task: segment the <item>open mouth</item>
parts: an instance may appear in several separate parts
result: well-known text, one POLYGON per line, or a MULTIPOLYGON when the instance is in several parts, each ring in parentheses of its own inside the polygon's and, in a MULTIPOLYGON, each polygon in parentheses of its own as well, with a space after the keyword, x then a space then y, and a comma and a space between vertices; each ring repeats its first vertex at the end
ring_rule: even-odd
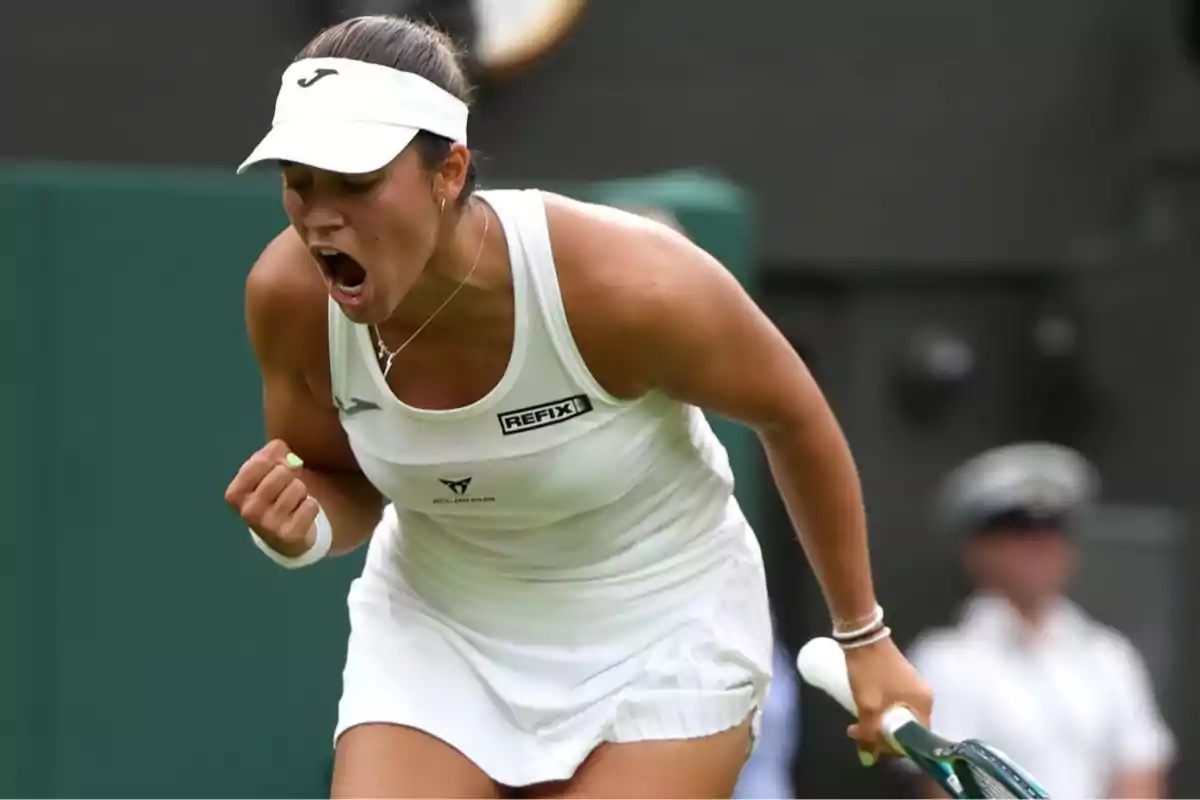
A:
POLYGON ((320 265, 325 276, 332 285, 341 292, 349 296, 356 296, 362 292, 367 278, 367 273, 364 267, 352 257, 345 253, 333 248, 321 247, 313 249, 313 254, 320 265))

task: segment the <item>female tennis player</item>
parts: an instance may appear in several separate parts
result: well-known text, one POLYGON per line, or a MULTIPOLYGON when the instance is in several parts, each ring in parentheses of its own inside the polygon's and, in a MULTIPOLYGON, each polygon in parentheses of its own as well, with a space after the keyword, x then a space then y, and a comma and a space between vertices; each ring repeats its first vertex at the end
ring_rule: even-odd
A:
POLYGON ((830 607, 834 632, 843 639, 862 720, 851 732, 864 749, 881 751, 877 713, 891 703, 906 703, 928 719, 930 693, 888 636, 873 589, 858 478, 847 444, 825 400, 794 350, 725 269, 678 232, 635 215, 534 190, 477 192, 467 137, 468 92, 451 43, 429 27, 396 17, 363 17, 320 32, 283 74, 272 128, 246 162, 279 165, 289 226, 269 244, 247 277, 247 325, 263 379, 268 444, 247 460, 226 491, 260 549, 283 566, 298 568, 370 542, 365 568, 349 590, 350 633, 335 737, 334 796, 728 797, 749 751, 772 667, 772 638, 761 553, 733 496, 729 460, 700 409, 743 421, 757 431, 830 607))

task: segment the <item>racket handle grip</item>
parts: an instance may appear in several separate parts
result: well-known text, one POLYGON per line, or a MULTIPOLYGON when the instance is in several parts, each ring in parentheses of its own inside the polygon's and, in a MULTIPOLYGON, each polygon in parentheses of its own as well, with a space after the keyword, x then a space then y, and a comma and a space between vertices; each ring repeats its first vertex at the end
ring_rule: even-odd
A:
MULTIPOLYGON (((797 656, 796 663, 799 673, 807 683, 829 695, 855 717, 859 716, 850 683, 843 650, 835 640, 827 637, 819 637, 811 640, 802 647, 797 656)), ((893 747, 902 750, 893 738, 898 729, 911 722, 917 721, 915 715, 905 706, 893 706, 883 713, 880 721, 883 733, 893 747)))
POLYGON ((796 661, 797 668, 804 681, 829 695, 857 719, 858 711, 849 680, 844 653, 839 644, 830 637, 818 637, 807 642, 799 651, 796 661))
POLYGON ((895 740, 895 733, 901 728, 910 723, 919 721, 909 708, 901 705, 896 705, 885 710, 881 716, 880 722, 882 731, 889 744, 899 752, 904 752, 904 748, 895 740))

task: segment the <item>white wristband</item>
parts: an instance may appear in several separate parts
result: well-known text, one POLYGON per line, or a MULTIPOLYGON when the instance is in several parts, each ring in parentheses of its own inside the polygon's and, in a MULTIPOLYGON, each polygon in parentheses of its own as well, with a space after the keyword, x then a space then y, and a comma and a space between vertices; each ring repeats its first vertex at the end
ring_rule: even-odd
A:
POLYGON ((884 612, 881 606, 877 604, 868 622, 855 629, 846 631, 840 631, 835 627, 832 635, 835 640, 841 642, 851 641, 864 636, 874 633, 883 627, 884 621, 884 612))
POLYGON ((314 524, 316 532, 313 544, 306 552, 294 557, 284 555, 274 550, 251 529, 250 532, 253 542, 265 555, 277 564, 288 569, 296 569, 308 566, 321 560, 327 556, 332 546, 332 527, 322 508, 318 513, 314 524))
POLYGON ((890 637, 892 632, 889 627, 884 626, 873 634, 858 640, 847 642, 838 642, 843 650, 850 650, 870 646, 890 637))

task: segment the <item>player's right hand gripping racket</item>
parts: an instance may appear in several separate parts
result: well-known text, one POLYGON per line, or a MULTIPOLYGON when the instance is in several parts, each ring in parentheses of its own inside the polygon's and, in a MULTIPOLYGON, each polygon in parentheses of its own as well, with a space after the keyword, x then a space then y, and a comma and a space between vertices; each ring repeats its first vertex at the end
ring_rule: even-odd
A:
MULTIPOLYGON (((997 749, 975 739, 956 742, 946 740, 923 726, 907 708, 896 706, 885 711, 881 719, 884 736, 894 748, 940 784, 952 798, 1048 798, 1046 791, 1030 776, 997 749)), ((800 651, 797 658, 797 668, 806 682, 828 694, 857 718, 857 708, 851 689, 843 651, 837 642, 829 638, 817 638, 808 642, 800 651)))

